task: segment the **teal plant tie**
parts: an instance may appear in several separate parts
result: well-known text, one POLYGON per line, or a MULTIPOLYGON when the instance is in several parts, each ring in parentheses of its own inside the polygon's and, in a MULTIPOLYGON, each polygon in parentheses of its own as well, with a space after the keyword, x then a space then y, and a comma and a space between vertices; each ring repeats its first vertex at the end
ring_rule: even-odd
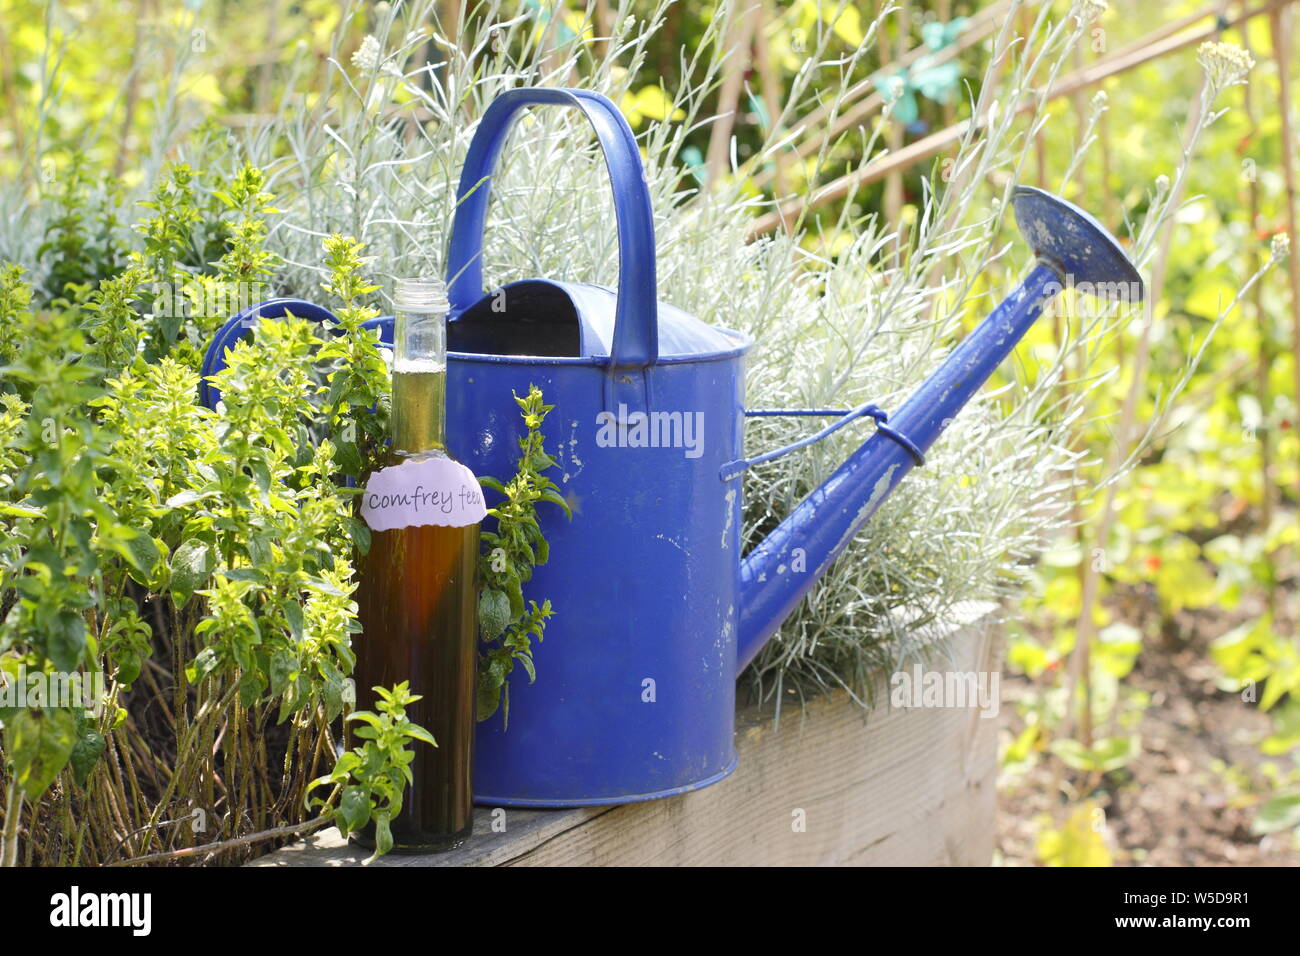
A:
POLYGON ((705 158, 699 148, 693 145, 687 145, 682 150, 680 154, 681 161, 699 184, 704 185, 707 180, 707 171, 705 158))
MULTIPOLYGON (((536 16, 538 22, 544 26, 550 21, 554 11, 544 8, 538 0, 525 0, 525 7, 536 16)), ((559 39, 564 43, 573 39, 578 35, 561 20, 556 32, 559 39)), ((556 4, 557 9, 560 4, 556 4)))
POLYGON ((968 23, 967 17, 959 17, 947 22, 933 21, 922 25, 923 44, 932 52, 921 57, 910 67, 877 77, 874 84, 887 107, 891 108, 892 116, 906 127, 916 122, 919 116, 916 93, 937 103, 949 103, 962 75, 956 61, 935 64, 935 54, 954 44, 968 23))
POLYGON ((954 43, 966 27, 968 19, 964 17, 958 17, 948 22, 932 21, 923 24, 921 29, 923 42, 931 51, 938 52, 954 43))
POLYGON ((750 108, 754 114, 761 132, 766 133, 769 131, 771 124, 771 118, 768 113, 766 105, 762 99, 750 91, 748 94, 748 100, 750 108))
POLYGON ((917 120, 919 114, 914 88, 911 83, 908 71, 904 69, 887 75, 877 77, 873 82, 892 116, 905 126, 909 126, 917 120))

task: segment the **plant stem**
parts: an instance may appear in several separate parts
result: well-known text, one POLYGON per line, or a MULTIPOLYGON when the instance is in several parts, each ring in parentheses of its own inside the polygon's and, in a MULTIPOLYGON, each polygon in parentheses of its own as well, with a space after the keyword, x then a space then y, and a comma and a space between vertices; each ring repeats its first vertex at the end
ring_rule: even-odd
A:
POLYGON ((6 800, 6 809, 5 824, 0 844, 0 868, 16 866, 18 851, 18 834, 21 813, 24 801, 24 795, 16 780, 10 783, 6 800))
POLYGON ((178 860, 202 854, 206 855, 241 846, 285 836, 308 833, 327 825, 332 821, 332 817, 320 817, 301 823, 289 825, 220 842, 177 850, 162 852, 108 864, 115 867, 130 866, 157 862, 178 860))

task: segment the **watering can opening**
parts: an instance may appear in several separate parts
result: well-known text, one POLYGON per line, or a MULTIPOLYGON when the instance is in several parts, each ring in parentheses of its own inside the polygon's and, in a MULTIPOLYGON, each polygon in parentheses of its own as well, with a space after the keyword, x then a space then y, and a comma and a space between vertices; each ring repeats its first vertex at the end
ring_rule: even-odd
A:
POLYGON ((583 355, 582 328, 578 311, 571 297, 556 283, 540 280, 527 280, 511 284, 482 298, 448 325, 448 348, 454 352, 494 355, 556 357, 577 357, 583 355))
MULTIPOLYGON (((470 361, 477 356, 508 356, 520 359, 569 359, 603 366, 611 361, 615 352, 619 291, 602 285, 543 279, 524 279, 487 293, 465 309, 451 308, 448 325, 448 350, 470 361)), ((665 302, 653 303, 653 327, 657 343, 656 365, 736 357, 749 349, 753 340, 743 333, 709 324, 665 302)))

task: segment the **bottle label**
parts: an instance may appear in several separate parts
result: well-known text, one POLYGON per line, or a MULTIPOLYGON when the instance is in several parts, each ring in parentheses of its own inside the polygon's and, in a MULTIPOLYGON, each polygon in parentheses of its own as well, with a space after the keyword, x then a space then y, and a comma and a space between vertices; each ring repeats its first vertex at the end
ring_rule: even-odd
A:
POLYGON ((361 516, 372 530, 381 531, 424 525, 462 527, 480 522, 486 515, 485 500, 479 483, 469 468, 448 458, 437 456, 412 460, 384 468, 372 474, 367 483, 362 499, 361 516))

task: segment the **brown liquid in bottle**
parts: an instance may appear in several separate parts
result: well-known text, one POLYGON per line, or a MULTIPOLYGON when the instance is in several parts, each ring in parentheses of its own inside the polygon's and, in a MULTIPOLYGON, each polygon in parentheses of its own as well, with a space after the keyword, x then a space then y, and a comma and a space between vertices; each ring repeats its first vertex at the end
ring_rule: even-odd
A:
MULTIPOLYGON (((424 525, 372 532, 371 549, 359 562, 360 580, 357 596, 363 633, 356 638, 357 663, 354 675, 359 709, 374 710, 377 698, 371 687, 409 681, 411 693, 423 698, 407 708, 408 717, 434 735, 438 747, 412 741, 416 757, 411 766, 414 782, 405 793, 402 811, 391 823, 395 852, 427 852, 450 849, 468 837, 472 829, 472 783, 477 625, 477 562, 480 546, 479 524, 462 527, 424 525)), ((386 464, 393 465, 415 458, 448 455, 441 447, 445 392, 445 368, 404 372, 399 365, 393 377, 393 445, 386 464)), ((373 826, 357 836, 362 845, 373 846, 373 826)))

